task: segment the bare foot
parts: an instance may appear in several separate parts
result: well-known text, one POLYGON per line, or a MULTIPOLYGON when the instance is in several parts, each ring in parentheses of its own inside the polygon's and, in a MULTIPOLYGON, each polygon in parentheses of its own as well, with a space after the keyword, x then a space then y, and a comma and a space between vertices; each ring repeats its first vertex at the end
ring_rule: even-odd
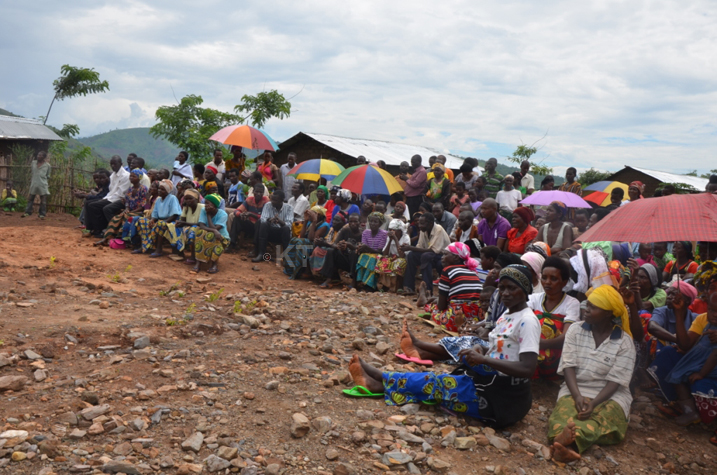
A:
POLYGON ((574 443, 576 435, 576 430, 574 422, 569 422, 562 432, 555 437, 554 441, 565 447, 566 447, 574 443))
POLYGON ((378 381, 367 374, 362 365, 359 356, 355 354, 352 358, 349 364, 349 371, 355 384, 367 388, 369 391, 379 393, 383 392, 383 385, 381 381, 378 381))
POLYGON ((427 288, 425 282, 421 282, 420 287, 419 285, 419 290, 417 302, 416 304, 418 308, 422 308, 426 305, 427 301, 427 288))
POLYGON ((409 357, 421 359, 420 353, 416 348, 413 343, 413 339, 408 329, 407 321, 408 320, 404 319, 403 326, 403 330, 400 339, 400 346, 404 354, 409 357))
POLYGON ((557 461, 564 463, 569 463, 581 459, 581 457, 578 453, 571 449, 567 448, 559 443, 555 441, 552 446, 552 458, 557 461))

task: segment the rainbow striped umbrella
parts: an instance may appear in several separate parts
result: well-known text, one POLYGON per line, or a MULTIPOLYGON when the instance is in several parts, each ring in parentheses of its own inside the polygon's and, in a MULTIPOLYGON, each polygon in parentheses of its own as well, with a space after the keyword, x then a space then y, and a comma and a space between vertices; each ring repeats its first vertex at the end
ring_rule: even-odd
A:
POLYGON ((343 166, 333 161, 325 159, 309 159, 298 164, 289 171, 289 175, 293 176, 297 179, 301 179, 317 181, 321 178, 331 181, 341 174, 345 169, 343 166))
POLYGON ((621 188, 625 191, 623 201, 628 199, 628 186, 623 183, 615 181, 600 181, 583 188, 583 196, 586 201, 594 203, 600 206, 606 206, 611 204, 610 195, 613 189, 617 188, 621 188))
POLYGON ((403 189, 393 176, 384 170, 372 165, 358 165, 345 170, 332 181, 332 185, 337 185, 359 195, 391 195, 398 192, 402 192, 403 189))
POLYGON ((240 146, 243 148, 255 150, 264 150, 275 151, 279 149, 278 145, 267 133, 248 125, 235 125, 222 128, 210 137, 209 140, 220 142, 224 144, 240 146))

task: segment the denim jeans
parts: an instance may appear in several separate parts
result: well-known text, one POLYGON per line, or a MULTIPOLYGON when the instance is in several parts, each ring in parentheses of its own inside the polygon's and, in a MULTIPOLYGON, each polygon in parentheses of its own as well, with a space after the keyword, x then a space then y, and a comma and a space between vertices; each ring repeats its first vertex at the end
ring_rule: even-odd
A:
MULTIPOLYGON (((49 195, 39 195, 41 200, 39 207, 38 215, 42 217, 46 215, 47 209, 47 200, 49 195)), ((33 208, 35 197, 37 195, 31 194, 28 198, 28 202, 27 206, 25 210, 25 214, 30 215, 33 213, 33 208)))

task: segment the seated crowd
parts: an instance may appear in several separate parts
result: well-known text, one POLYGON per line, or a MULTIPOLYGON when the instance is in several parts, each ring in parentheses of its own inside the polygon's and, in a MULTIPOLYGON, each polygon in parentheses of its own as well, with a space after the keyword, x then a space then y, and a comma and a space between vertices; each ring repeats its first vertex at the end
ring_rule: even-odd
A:
MULTIPOLYGON (((277 168, 269 151, 253 171, 247 169, 242 155, 225 162, 219 149, 210 164, 189 166, 187 152, 180 152, 173 170, 144 170, 142 159, 130 155, 126 169, 118 155, 111 159, 112 172, 97 170, 94 191, 76 194, 85 200, 82 217, 87 235, 99 238, 96 244, 129 249, 159 259, 168 250, 198 273, 205 262, 208 273, 216 273, 221 254, 249 247, 248 257, 255 263, 279 258, 289 279, 313 279, 320 288, 342 285, 349 289, 394 292, 414 297, 423 317, 451 335, 436 342, 417 340, 404 321, 398 358, 426 367, 439 360, 457 365, 450 374, 382 372, 355 356, 348 367, 357 385, 346 393, 355 396, 382 396, 390 406, 416 402, 437 404, 501 428, 521 420, 531 407, 531 378, 562 381, 547 433, 555 460, 569 462, 594 444, 615 444, 624 439, 635 389, 653 391, 665 401, 658 409, 681 425, 714 421, 717 407, 717 243, 694 243, 684 241, 669 243, 580 242, 580 236, 618 207, 643 198, 642 183, 630 183, 628 202, 616 191, 608 208, 572 209, 557 201, 543 207, 523 207, 518 201, 535 190, 529 162, 521 165, 521 171, 505 177, 496 172, 497 160, 489 159, 481 176, 473 171, 478 161, 467 158, 456 174, 445 166, 445 156, 431 157, 427 170, 418 154, 402 164, 396 179, 405 191, 389 196, 361 196, 330 184, 301 182, 288 175, 297 158, 289 153, 289 163, 277 168)), ((582 194, 571 167, 560 190, 582 194)), ((552 189, 555 180, 548 176, 540 189, 552 189)))

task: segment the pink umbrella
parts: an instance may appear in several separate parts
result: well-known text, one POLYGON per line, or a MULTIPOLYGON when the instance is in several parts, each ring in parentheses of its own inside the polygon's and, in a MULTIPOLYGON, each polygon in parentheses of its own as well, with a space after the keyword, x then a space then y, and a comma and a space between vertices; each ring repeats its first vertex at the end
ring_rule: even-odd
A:
POLYGON ((565 204, 569 208, 592 208, 592 206, 577 194, 569 192, 554 190, 547 190, 543 191, 537 191, 528 197, 519 202, 524 205, 546 206, 555 201, 559 201, 565 204))

